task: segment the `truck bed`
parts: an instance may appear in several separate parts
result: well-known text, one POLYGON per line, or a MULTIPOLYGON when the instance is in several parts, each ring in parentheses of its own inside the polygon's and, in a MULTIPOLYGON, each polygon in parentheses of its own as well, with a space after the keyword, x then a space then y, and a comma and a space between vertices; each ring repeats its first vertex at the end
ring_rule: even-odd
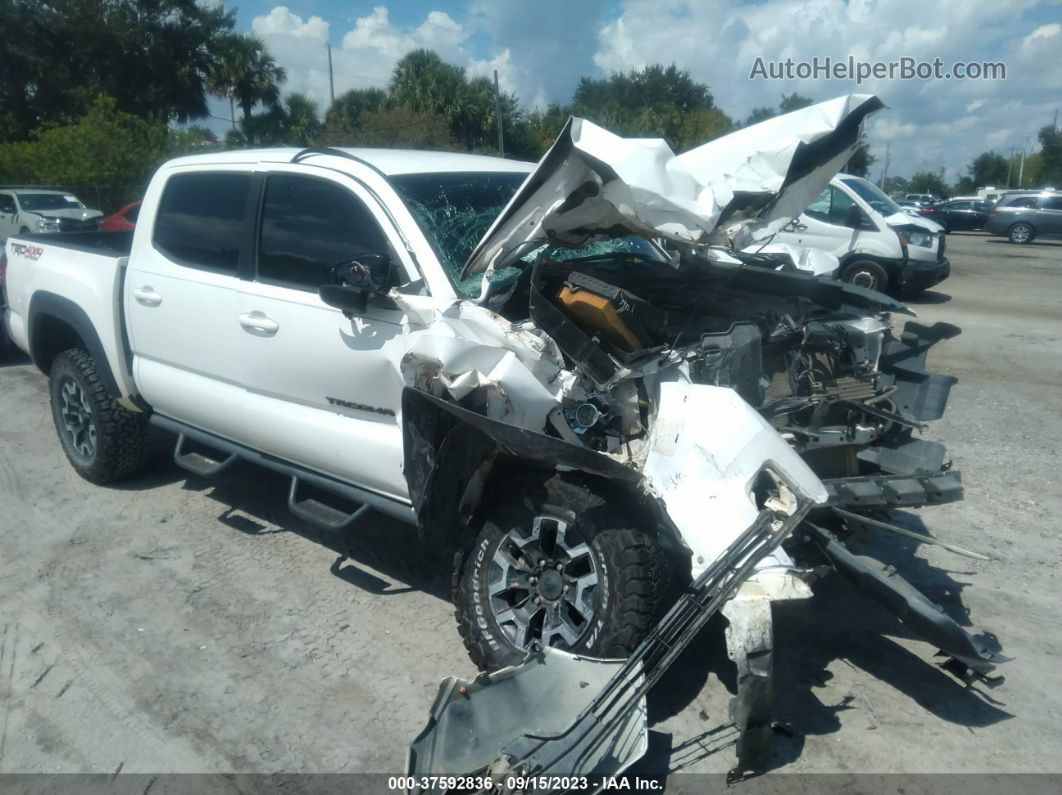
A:
POLYGON ((69 232, 31 235, 12 235, 12 240, 36 243, 111 256, 128 256, 131 250, 133 230, 114 231, 69 232))

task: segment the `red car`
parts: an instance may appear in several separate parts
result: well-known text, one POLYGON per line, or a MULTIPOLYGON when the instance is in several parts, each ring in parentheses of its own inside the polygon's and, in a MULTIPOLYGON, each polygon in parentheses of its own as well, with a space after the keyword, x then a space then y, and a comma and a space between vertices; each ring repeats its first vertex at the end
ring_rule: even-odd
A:
POLYGON ((113 214, 105 218, 100 222, 99 229, 102 231, 117 231, 130 230, 134 229, 138 214, 141 202, 139 200, 128 204, 113 214))

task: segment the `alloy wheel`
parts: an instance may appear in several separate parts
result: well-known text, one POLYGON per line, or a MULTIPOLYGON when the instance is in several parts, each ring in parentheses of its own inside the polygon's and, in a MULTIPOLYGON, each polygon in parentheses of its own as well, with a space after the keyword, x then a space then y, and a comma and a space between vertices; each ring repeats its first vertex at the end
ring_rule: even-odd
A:
POLYGON ((96 424, 91 406, 84 391, 78 383, 71 378, 63 382, 60 387, 62 423, 71 446, 79 455, 90 460, 96 454, 97 436, 96 424))
POLYGON ((557 517, 535 516, 530 529, 514 529, 509 532, 498 547, 489 570, 487 586, 489 608, 499 627, 517 648, 529 648, 535 641, 544 646, 571 648, 592 625, 599 581, 598 563, 588 544, 575 539, 575 530, 565 521, 557 517))

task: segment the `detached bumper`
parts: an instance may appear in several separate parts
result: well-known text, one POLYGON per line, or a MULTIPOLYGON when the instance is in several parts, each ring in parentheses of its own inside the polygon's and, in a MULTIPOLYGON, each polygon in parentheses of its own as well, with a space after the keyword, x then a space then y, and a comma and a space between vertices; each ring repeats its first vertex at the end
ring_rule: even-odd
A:
POLYGON ((909 260, 901 269, 902 286, 907 289, 927 289, 945 280, 950 274, 950 263, 946 256, 939 260, 930 262, 926 261, 909 260))

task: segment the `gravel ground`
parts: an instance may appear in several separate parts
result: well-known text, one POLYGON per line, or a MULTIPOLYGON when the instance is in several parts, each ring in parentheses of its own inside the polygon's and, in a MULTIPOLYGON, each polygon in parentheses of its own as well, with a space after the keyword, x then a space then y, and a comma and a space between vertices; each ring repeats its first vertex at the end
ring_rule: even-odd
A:
MULTIPOLYGON (((216 481, 190 479, 170 464, 119 488, 96 488, 73 475, 53 435, 45 378, 23 359, 0 369, 0 772, 402 772, 408 742, 423 725, 440 677, 472 673, 447 602, 448 572, 435 572, 409 529, 378 516, 351 537, 351 553, 285 513, 285 481, 246 465, 216 481)), ((965 333, 935 348, 930 364, 961 379, 945 417, 929 434, 947 442, 967 486, 964 503, 897 515, 900 522, 995 557, 986 564, 892 537, 872 539, 875 554, 883 555, 962 624, 997 633, 1007 655, 1006 682, 996 690, 965 689, 936 667, 932 648, 911 639, 902 626, 840 580, 823 580, 814 599, 776 609, 778 717, 792 729, 774 748, 779 770, 793 772, 1058 772, 1060 735, 1058 571, 1062 413, 1062 308, 1062 243, 1042 242, 1020 248, 973 232, 950 235, 951 279, 914 302, 923 321, 954 321, 965 333)), ((718 626, 709 626, 651 697, 654 738, 649 767, 718 774, 734 761, 725 707, 733 681, 718 626)))

